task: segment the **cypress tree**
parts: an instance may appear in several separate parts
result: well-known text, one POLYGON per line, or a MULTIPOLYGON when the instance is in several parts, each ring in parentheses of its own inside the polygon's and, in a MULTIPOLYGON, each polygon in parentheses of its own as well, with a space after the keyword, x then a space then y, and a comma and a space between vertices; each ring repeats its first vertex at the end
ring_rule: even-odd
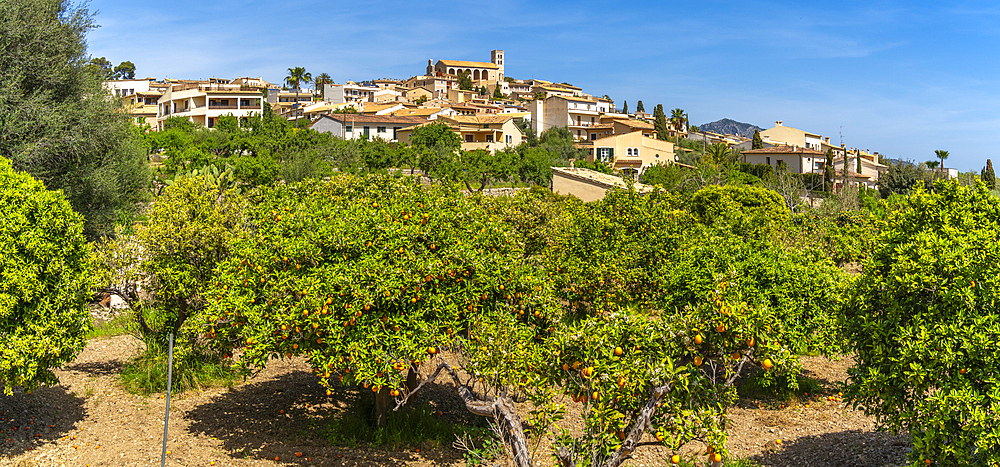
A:
POLYGON ((826 160, 824 166, 824 183, 825 191, 832 191, 832 186, 835 175, 835 172, 833 162, 833 153, 832 148, 829 148, 826 153, 826 160))
POLYGON ((669 130, 667 120, 662 104, 658 104, 654 110, 654 129, 657 133, 657 139, 662 140, 666 140, 669 134, 669 130))
POLYGON ((629 112, 628 113, 628 108, 627 101, 623 101, 623 105, 622 112, 623 113, 627 115, 629 112))
POLYGON ((755 129, 752 140, 752 145, 751 149, 755 150, 758 149, 763 149, 763 142, 759 130, 755 129))
POLYGON ((638 102, 637 100, 636 111, 637 112, 644 112, 644 108, 643 104, 641 100, 639 100, 638 102))
POLYGON ((986 167, 984 169, 982 174, 982 178, 984 182, 989 189, 995 189, 996 185, 996 180, 994 171, 991 160, 987 159, 986 167))

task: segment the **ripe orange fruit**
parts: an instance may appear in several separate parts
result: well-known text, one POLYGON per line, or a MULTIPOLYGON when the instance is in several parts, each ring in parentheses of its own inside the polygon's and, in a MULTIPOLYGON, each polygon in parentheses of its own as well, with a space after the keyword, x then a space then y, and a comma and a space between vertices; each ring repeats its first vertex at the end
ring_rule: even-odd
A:
POLYGON ((725 325, 721 324, 720 324, 716 327, 716 331, 720 333, 721 333, 725 332, 726 328, 725 325))
POLYGON ((428 347, 427 350, 428 354, 433 355, 437 353, 437 349, 434 347, 428 347))
POLYGON ((616 347, 614 351, 614 354, 617 356, 621 356, 623 353, 623 349, 620 347, 616 347))
POLYGON ((769 359, 765 359, 762 363, 763 366, 765 370, 770 370, 772 367, 773 366, 771 361, 769 359))
POLYGON ((750 337, 747 341, 748 348, 749 347, 753 347, 755 343, 755 341, 753 337, 750 337))
POLYGON ((703 358, 700 356, 696 356, 694 359, 694 364, 697 366, 701 366, 701 365, 703 362, 703 358))
POLYGON ((959 370, 959 373, 962 375, 966 374, 967 369, 963 368, 959 370))
POLYGON ((655 434, 655 439, 656 437, 657 441, 663 441, 664 437, 662 433, 658 431, 655 434))
POLYGON ((722 462, 722 455, 719 453, 714 453, 712 457, 713 462, 720 463, 718 462, 722 462))
POLYGON ((599 401, 600 396, 598 392, 596 391, 594 391, 592 395, 592 399, 596 402, 597 401, 599 401))
POLYGON ((671 463, 674 464, 679 464, 680 460, 680 456, 676 454, 674 454, 671 458, 671 463))
POLYGON ((562 366, 562 370, 564 371, 568 371, 569 369, 569 365, 566 363, 565 362, 562 366))
POLYGON ((697 334, 699 335, 696 335, 694 340, 697 345, 701 345, 703 342, 703 337, 701 334, 697 334))
POLYGON ((297 457, 302 457, 302 453, 300 452, 296 452, 295 455, 297 457))

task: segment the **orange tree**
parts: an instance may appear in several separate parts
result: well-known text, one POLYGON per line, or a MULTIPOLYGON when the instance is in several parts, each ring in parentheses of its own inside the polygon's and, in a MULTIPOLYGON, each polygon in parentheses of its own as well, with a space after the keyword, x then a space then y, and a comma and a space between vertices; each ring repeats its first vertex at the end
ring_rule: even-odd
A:
MULTIPOLYGON (((773 309, 789 334, 786 343, 798 353, 809 351, 835 352, 840 346, 834 331, 844 282, 844 274, 815 247, 790 248, 774 234, 787 228, 787 212, 779 195, 754 187, 710 187, 696 193, 692 200, 685 200, 672 193, 657 192, 646 194, 623 190, 610 192, 602 201, 572 206, 570 226, 554 237, 553 247, 548 250, 548 265, 556 283, 556 293, 578 313, 604 312, 624 307, 670 313, 703 299, 724 275, 740 286, 748 303, 773 309)), ((795 378, 787 382, 794 386, 795 378)))
POLYGON ((567 204, 571 223, 565 231, 554 235, 552 246, 548 251, 548 268, 552 273, 558 295, 569 304, 571 309, 581 313, 600 312, 631 306, 645 308, 659 307, 658 298, 663 289, 665 270, 670 267, 670 261, 684 236, 684 232, 696 224, 694 217, 678 207, 678 199, 674 194, 663 192, 641 194, 633 190, 616 190, 608 193, 603 200, 585 204, 567 204))
POLYGON ((558 311, 543 272, 523 260, 523 245, 513 233, 452 186, 421 187, 417 182, 382 176, 357 177, 344 175, 329 181, 309 181, 264 189, 253 195, 252 226, 244 230, 231 248, 231 255, 217 269, 217 281, 208 292, 209 310, 191 324, 224 353, 242 348, 239 366, 249 372, 262 368, 270 358, 305 355, 324 386, 360 384, 376 393, 376 420, 383 421, 394 398, 401 406, 419 386, 411 374, 421 363, 433 360, 439 364, 431 379, 444 372, 453 378, 470 411, 495 418, 510 436, 524 436, 507 393, 525 385, 539 354, 535 345, 551 333, 558 311))
MULTIPOLYGON (((540 380, 563 389, 575 403, 583 404, 584 431, 580 437, 573 437, 567 429, 557 430, 553 455, 559 464, 565 466, 617 466, 630 458, 646 433, 653 433, 657 441, 669 449, 676 450, 689 441, 700 440, 708 446, 706 453, 710 462, 720 462, 729 455, 725 447, 727 424, 725 411, 736 399, 734 383, 746 366, 758 366, 769 373, 794 374, 799 371, 797 360, 780 339, 784 331, 769 308, 752 306, 742 300, 742 290, 727 280, 723 280, 704 298, 671 315, 657 315, 624 309, 566 320, 554 335, 550 343, 556 358, 550 359, 540 380)), ((557 425, 562 408, 550 401, 549 421, 557 425)))
POLYGON ((995 465, 1000 462, 1000 432, 995 418, 1000 408, 1000 314, 997 308, 997 291, 1000 286, 1000 202, 980 183, 973 187, 962 187, 953 182, 937 182, 933 193, 920 188, 892 206, 871 258, 864 263, 864 273, 855 280, 853 297, 846 311, 846 333, 856 355, 856 366, 850 370, 847 394, 891 431, 908 431, 914 443, 909 459, 916 465, 995 465))
POLYGON ((50 369, 72 360, 83 347, 90 322, 87 307, 91 285, 89 251, 83 231, 83 217, 73 211, 61 192, 47 191, 43 184, 25 173, 14 170, 7 159, 0 158, 0 248, 3 252, 0 256, 0 381, 6 394, 11 394, 15 385, 29 391, 39 384, 53 384, 57 379, 50 369))

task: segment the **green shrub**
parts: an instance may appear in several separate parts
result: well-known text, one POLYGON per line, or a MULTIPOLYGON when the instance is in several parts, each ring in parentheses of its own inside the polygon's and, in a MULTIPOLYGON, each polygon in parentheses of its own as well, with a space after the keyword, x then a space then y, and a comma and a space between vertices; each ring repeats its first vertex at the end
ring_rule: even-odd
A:
POLYGON ((55 384, 57 379, 50 369, 72 360, 85 345, 85 338, 90 328, 90 317, 86 306, 91 288, 89 249, 83 233, 83 217, 73 211, 61 192, 47 191, 43 184, 26 173, 15 171, 7 159, 0 158, 0 232, 0 356, 0 382, 9 396, 17 385, 29 391, 39 384, 55 384))
POLYGON ((891 431, 909 431, 914 445, 909 459, 915 463, 931 462, 943 465, 992 465, 1000 461, 1000 436, 995 418, 1000 407, 1000 314, 997 308, 997 292, 1000 285, 1000 200, 991 196, 983 184, 964 188, 953 182, 936 182, 934 193, 918 188, 890 212, 886 229, 879 235, 873 257, 864 264, 864 273, 855 280, 850 305, 846 309, 846 333, 857 356, 857 365, 850 370, 847 397, 857 398, 857 403, 891 431))
POLYGON ((710 225, 721 222, 728 223, 743 231, 769 230, 784 223, 789 218, 789 212, 781 195, 771 190, 762 187, 742 185, 729 185, 725 186, 711 185, 696 192, 691 200, 691 208, 702 223, 710 225))

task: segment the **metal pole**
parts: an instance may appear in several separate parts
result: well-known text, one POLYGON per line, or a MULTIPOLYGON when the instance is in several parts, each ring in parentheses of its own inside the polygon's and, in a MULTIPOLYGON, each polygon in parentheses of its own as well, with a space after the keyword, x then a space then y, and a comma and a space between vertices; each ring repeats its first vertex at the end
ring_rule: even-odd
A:
POLYGON ((171 390, 172 382, 172 361, 174 338, 173 333, 169 334, 168 355, 168 375, 167 388, 166 403, 162 449, 161 456, 161 467, 165 466, 166 447, 167 441, 171 390))

